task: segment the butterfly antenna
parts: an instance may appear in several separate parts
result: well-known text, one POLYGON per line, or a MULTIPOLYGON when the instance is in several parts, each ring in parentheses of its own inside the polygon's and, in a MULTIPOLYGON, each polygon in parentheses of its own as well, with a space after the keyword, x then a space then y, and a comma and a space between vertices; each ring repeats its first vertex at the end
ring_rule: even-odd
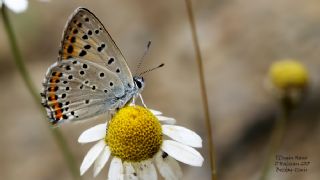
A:
POLYGON ((139 74, 139 77, 142 75, 157 69, 163 67, 164 65, 164 63, 163 63, 159 65, 158 66, 151 69, 145 71, 139 74))
POLYGON ((151 41, 149 40, 145 50, 141 58, 140 59, 135 71, 135 75, 136 75, 141 67, 141 66, 148 51, 151 45, 151 41))

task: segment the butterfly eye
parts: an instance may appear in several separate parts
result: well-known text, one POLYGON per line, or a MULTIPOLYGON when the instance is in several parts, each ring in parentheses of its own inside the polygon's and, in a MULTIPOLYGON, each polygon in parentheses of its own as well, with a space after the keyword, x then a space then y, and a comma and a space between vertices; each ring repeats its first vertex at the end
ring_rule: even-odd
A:
POLYGON ((137 87, 140 89, 142 87, 142 83, 138 80, 136 82, 137 87))

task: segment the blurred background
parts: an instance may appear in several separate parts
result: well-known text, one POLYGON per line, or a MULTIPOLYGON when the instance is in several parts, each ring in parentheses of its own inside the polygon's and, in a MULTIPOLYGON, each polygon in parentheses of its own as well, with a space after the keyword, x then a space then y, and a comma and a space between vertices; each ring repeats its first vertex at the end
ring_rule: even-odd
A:
MULTIPOLYGON (((269 65, 276 60, 286 58, 299 59, 309 69, 311 81, 307 96, 304 101, 294 113, 288 124, 284 140, 279 153, 285 155, 296 155, 307 156, 311 162, 306 173, 276 173, 272 165, 271 179, 315 180, 320 178, 320 110, 320 1, 316 0, 214 0, 192 1, 204 64, 214 140, 217 156, 218 176, 220 180, 239 179, 258 179, 266 156, 270 133, 279 111, 278 103, 265 85, 269 65)), ((177 118, 178 124, 193 130, 200 134, 204 141, 204 147, 199 150, 205 158, 204 165, 199 168, 181 164, 183 168, 184 180, 209 179, 210 175, 207 134, 200 92, 198 71, 191 38, 191 33, 184 1, 112 0, 87 1, 83 0, 52 0, 47 3, 34 0, 29 0, 29 7, 26 12, 19 14, 9 13, 11 18, 25 62, 40 93, 42 80, 48 67, 56 61, 63 29, 70 14, 79 6, 84 6, 96 14, 108 30, 126 58, 131 69, 135 68, 149 39, 153 42, 143 65, 146 70, 164 61, 165 67, 146 75, 146 86, 143 93, 144 100, 150 108, 161 110, 165 115, 177 118)), ((0 179, 7 180, 23 179, 46 180, 67 180, 72 179, 65 162, 48 128, 47 120, 43 118, 17 71, 1 18, 0 27, 0 109, 1 113, 0 128, 0 179)), ((79 166, 91 145, 81 145, 76 142, 81 132, 101 121, 90 121, 78 124, 66 124, 60 128, 65 136, 79 166)), ((106 167, 95 180, 106 179, 108 171, 106 167)), ((85 174, 83 179, 92 179, 92 170, 85 174)))

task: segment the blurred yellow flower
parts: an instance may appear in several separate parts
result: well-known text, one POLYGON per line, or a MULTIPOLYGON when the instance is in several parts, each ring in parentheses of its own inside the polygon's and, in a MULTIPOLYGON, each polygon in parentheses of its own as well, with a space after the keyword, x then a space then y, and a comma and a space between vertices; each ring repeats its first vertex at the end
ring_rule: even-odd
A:
POLYGON ((282 90, 298 89, 302 90, 303 89, 308 85, 309 77, 308 72, 304 65, 299 62, 299 61, 291 59, 285 59, 273 63, 270 68, 269 71, 269 75, 274 86, 282 90))

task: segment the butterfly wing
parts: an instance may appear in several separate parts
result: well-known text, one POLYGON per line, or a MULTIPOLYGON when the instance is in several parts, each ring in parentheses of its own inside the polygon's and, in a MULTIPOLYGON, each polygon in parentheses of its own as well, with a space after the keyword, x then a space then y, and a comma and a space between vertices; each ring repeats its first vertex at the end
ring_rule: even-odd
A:
POLYGON ((116 107, 117 103, 117 98, 123 96, 125 92, 124 87, 119 77, 113 72, 99 64, 86 60, 73 58, 67 61, 59 61, 52 65, 47 72, 45 81, 43 85, 44 86, 44 90, 42 94, 43 98, 43 105, 46 107, 50 121, 53 125, 61 122, 73 120, 81 120, 96 116, 107 111, 108 110, 116 107))
POLYGON ((45 81, 43 84, 44 90, 42 94, 43 98, 43 103, 47 110, 51 123, 55 124, 67 121, 71 121, 81 120, 96 116, 110 109, 116 108, 119 104, 120 98, 126 96, 127 91, 129 92, 134 86, 133 78, 125 59, 111 37, 102 24, 95 15, 85 8, 78 8, 71 16, 65 28, 57 63, 50 67, 47 73, 45 81))
POLYGON ((59 61, 67 60, 71 58, 77 58, 86 59, 93 62, 105 67, 111 71, 117 74, 125 86, 131 89, 134 85, 132 75, 125 59, 121 52, 113 40, 108 32, 103 25, 95 15, 88 10, 84 8, 78 8, 71 17, 66 25, 63 37, 61 44, 61 48, 59 54, 59 61))

